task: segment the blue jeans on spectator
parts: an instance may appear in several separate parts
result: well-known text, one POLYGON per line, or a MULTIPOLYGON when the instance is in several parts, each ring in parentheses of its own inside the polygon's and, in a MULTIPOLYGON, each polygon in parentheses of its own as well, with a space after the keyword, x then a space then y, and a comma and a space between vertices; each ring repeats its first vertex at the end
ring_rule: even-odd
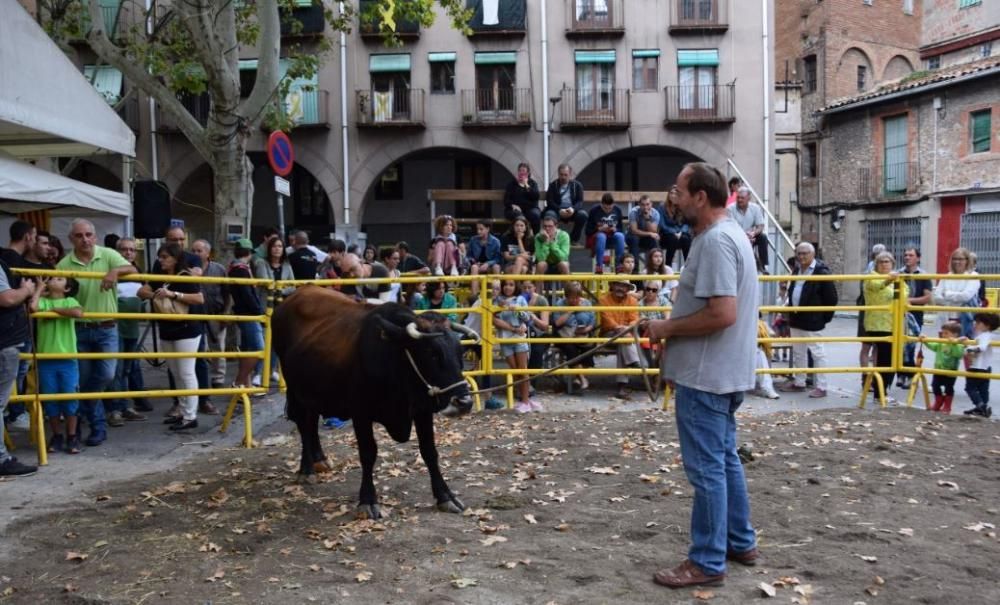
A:
MULTIPOLYGON (((145 386, 141 367, 142 359, 122 359, 116 365, 116 369, 111 388, 112 391, 145 391, 145 386)), ((122 338, 120 342, 120 351, 124 353, 135 353, 138 349, 138 338, 122 338)), ((116 399, 108 402, 109 411, 123 411, 129 407, 126 399, 116 399)), ((132 401, 138 401, 142 398, 135 397, 132 401)))
MULTIPOLYGON (((607 246, 608 234, 598 231, 594 236, 594 255, 598 267, 602 266, 605 252, 607 246)), ((621 260, 625 253, 625 236, 622 232, 616 231, 610 235, 614 248, 615 255, 614 260, 615 264, 621 264, 621 260)))
POLYGON ((638 266, 638 261, 642 253, 656 247, 659 247, 659 242, 654 238, 647 236, 639 236, 630 233, 626 238, 630 253, 637 258, 637 268, 638 266))
POLYGON ((10 456, 6 449, 5 443, 2 435, 4 430, 3 419, 3 412, 5 411, 11 392, 11 388, 17 376, 19 347, 12 346, 0 350, 0 463, 6 462, 10 456))
MULTIPOLYGON (((17 391, 18 394, 25 394, 26 390, 26 379, 31 362, 28 360, 19 360, 16 379, 17 391)), ((7 418, 11 421, 15 420, 22 414, 26 412, 25 404, 21 403, 11 403, 7 410, 7 418)), ((32 341, 26 341, 19 349, 19 353, 32 353, 32 341)))
POLYGON ((736 426, 735 413, 745 397, 742 392, 718 395, 677 384, 676 393, 676 417, 685 473, 694 490, 691 524, 691 544, 687 557, 707 574, 716 575, 726 572, 726 550, 743 553, 756 546, 755 533, 750 521, 750 505, 743 469, 736 450, 736 426))
MULTIPOLYGON (((39 394, 60 394, 75 393, 79 391, 79 371, 77 359, 69 360, 40 360, 38 368, 39 394)), ((67 417, 77 415, 79 408, 79 400, 55 401, 47 401, 43 400, 45 418, 56 418, 62 415, 67 417)))
MULTIPOLYGON (((262 324, 255 322, 239 322, 240 342, 240 350, 243 352, 251 352, 262 351, 264 348, 264 338, 262 324)), ((263 360, 259 360, 256 365, 254 371, 258 374, 262 372, 263 360)))
MULTIPOLYGON (((76 326, 78 352, 83 353, 88 352, 115 353, 119 352, 118 331, 116 326, 100 326, 95 324, 78 322, 76 326)), ((79 361, 80 383, 80 391, 88 393, 106 391, 114 378, 117 363, 117 359, 102 359, 98 360, 83 359, 79 361)), ((90 425, 92 431, 106 431, 107 426, 103 402, 98 399, 82 400, 81 410, 90 425)))

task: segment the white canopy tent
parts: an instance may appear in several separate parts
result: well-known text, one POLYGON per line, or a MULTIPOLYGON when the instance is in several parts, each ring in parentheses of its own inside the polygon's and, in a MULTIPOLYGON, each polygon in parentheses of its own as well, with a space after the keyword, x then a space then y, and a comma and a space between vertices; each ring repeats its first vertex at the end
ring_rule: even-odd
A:
POLYGON ((80 216, 91 219, 99 231, 126 232, 131 211, 129 194, 108 190, 71 179, 35 166, 22 160, 51 157, 87 156, 113 153, 131 157, 135 155, 135 135, 100 94, 16 0, 0 0, 0 155, 0 239, 17 213, 50 209, 51 231, 59 235, 67 234, 69 221, 80 216))

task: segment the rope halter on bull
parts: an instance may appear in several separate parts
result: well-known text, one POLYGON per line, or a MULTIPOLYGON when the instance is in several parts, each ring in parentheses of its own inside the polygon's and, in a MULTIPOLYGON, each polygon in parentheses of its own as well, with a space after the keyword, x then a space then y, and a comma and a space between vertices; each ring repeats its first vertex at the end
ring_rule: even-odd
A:
MULTIPOLYGON (((512 387, 521 383, 551 374, 558 370, 572 365, 578 362, 621 337, 631 331, 635 347, 640 348, 640 339, 639 332, 644 326, 644 322, 640 321, 620 328, 612 333, 607 339, 573 358, 561 363, 538 374, 524 377, 511 383, 473 391, 469 395, 478 395, 512 387)), ((416 374, 427 387, 429 396, 436 396, 447 392, 468 383, 463 380, 442 388, 430 384, 423 376, 409 351, 405 350, 408 359, 416 374)), ((649 399, 655 402, 657 398, 649 378, 648 367, 640 362, 643 377, 649 399)), ((464 325, 452 322, 452 328, 475 339, 477 344, 481 341, 477 333, 464 325)), ((415 323, 407 325, 407 331, 413 339, 429 336, 418 331, 415 323)))
MULTIPOLYGON (((409 349, 403 349, 411 366, 418 377, 428 389, 428 396, 435 397, 441 395, 468 383, 463 379, 445 387, 440 387, 430 384, 423 375, 415 362, 409 349)), ((452 329, 473 338, 478 345, 481 340, 478 334, 473 330, 462 324, 455 322, 450 322, 452 329)), ((419 331, 416 324, 412 322, 406 326, 406 330, 409 336, 414 339, 418 339, 442 335, 440 333, 434 334, 427 334, 419 331)))

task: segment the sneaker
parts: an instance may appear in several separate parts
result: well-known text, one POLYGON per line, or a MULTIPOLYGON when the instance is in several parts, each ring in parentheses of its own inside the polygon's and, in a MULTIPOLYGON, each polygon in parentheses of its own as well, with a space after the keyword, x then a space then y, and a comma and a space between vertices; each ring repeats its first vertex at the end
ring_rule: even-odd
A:
POLYGON ((182 415, 182 410, 179 404, 174 404, 165 414, 164 412, 164 417, 177 417, 182 415))
POLYGON ((35 474, 37 471, 37 467, 23 464, 18 461, 15 457, 11 456, 5 461, 0 464, 0 476, 29 476, 35 474))
POLYGON ((219 415, 218 409, 209 401, 199 402, 198 411, 199 414, 208 415, 219 415))
POLYGON ((6 423, 6 427, 10 430, 14 430, 14 429, 26 431, 30 430, 30 419, 29 414, 25 412, 16 417, 14 420, 6 423))
POLYGON ((990 418, 992 415, 992 408, 988 406, 987 406, 984 411, 982 415, 986 418, 990 418))
POLYGON ((768 391, 764 390, 761 392, 762 396, 768 399, 777 400, 775 399, 780 399, 780 395, 776 391, 772 390, 768 391))
POLYGON ((81 450, 81 445, 80 441, 79 436, 75 435, 70 435, 67 441, 65 451, 69 454, 79 454, 81 450))
POLYGON ((328 417, 323 423, 324 427, 331 429, 338 429, 342 428, 348 424, 348 421, 344 420, 334 417, 328 417))
POLYGON ((279 382, 280 378, 279 372, 274 370, 271 374, 271 382, 275 384, 279 382))
POLYGON ((125 423, 122 412, 116 411, 112 411, 107 418, 107 424, 111 427, 119 427, 124 426, 125 423))
POLYGON ((459 276, 459 272, 458 267, 454 266, 451 268, 450 275, 453 276, 459 276))
POLYGON ((809 392, 808 397, 811 398, 822 398, 827 396, 827 390, 819 388, 815 388, 809 392))
POLYGON ((531 404, 528 402, 520 402, 515 405, 515 411, 519 414, 525 414, 531 412, 532 410, 531 404))
POLYGON ((255 374, 254 376, 253 374, 251 381, 251 385, 254 387, 260 387, 262 383, 262 379, 260 375, 259 374, 255 374))
POLYGON ((484 405, 485 409, 496 410, 503 409, 505 406, 504 402, 494 396, 490 396, 486 401, 484 405))
POLYGON ((142 421, 146 419, 146 417, 135 410, 135 409, 128 408, 121 412, 121 416, 127 421, 142 421))
POLYGON ((776 387, 778 391, 785 392, 804 392, 807 388, 804 384, 800 385, 793 382, 785 382, 780 384, 776 387))
POLYGON ((604 269, 602 266, 598 266, 594 268, 594 274, 598 275, 602 275, 604 271, 604 269))
POLYGON ((444 274, 443 270, 440 266, 436 266, 433 271, 433 275, 438 276, 443 276, 444 274))
POLYGON ((63 435, 59 434, 54 434, 51 438, 48 443, 47 451, 50 453, 63 450, 65 440, 63 435))
POLYGON ((541 404, 533 400, 529 399, 528 403, 530 407, 532 412, 543 412, 544 408, 541 404))

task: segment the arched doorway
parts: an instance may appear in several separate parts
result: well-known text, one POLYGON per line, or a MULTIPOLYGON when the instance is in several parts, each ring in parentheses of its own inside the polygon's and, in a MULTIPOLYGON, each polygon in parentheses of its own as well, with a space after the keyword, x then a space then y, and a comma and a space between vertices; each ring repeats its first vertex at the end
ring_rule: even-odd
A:
POLYGON ((206 239, 217 247, 221 244, 214 241, 214 224, 215 214, 214 209, 213 176, 212 171, 207 163, 202 163, 191 172, 172 193, 171 202, 171 218, 184 221, 184 227, 188 232, 189 244, 196 239, 206 239))
MULTIPOLYGON (((311 243, 321 245, 333 237, 335 226, 335 218, 327 192, 318 179, 300 163, 296 162, 292 172, 287 178, 290 182, 291 196, 284 200, 284 220, 286 234, 299 229, 309 233, 311 243)), ((254 165, 253 182, 254 189, 252 219, 250 236, 253 242, 259 241, 264 231, 270 227, 279 227, 279 218, 273 173, 263 152, 249 152, 248 156, 254 165)))
MULTIPOLYGON (((488 156, 475 151, 450 147, 434 147, 417 151, 399 158, 379 174, 369 186, 363 199, 362 220, 361 228, 368 242, 380 246, 405 240, 416 250, 425 250, 430 240, 430 220, 427 193, 428 189, 503 189, 514 176, 508 169, 488 156)), ((466 221, 480 217, 503 217, 501 205, 475 201, 448 201, 437 203, 437 213, 454 215, 459 223, 460 239, 467 239, 474 229, 474 225, 466 221)), ((546 186, 539 181, 540 188, 546 186)))
POLYGON ((576 170, 578 179, 587 191, 667 191, 674 183, 684 164, 702 160, 693 154, 682 149, 666 146, 649 145, 629 148, 607 154, 576 170))

